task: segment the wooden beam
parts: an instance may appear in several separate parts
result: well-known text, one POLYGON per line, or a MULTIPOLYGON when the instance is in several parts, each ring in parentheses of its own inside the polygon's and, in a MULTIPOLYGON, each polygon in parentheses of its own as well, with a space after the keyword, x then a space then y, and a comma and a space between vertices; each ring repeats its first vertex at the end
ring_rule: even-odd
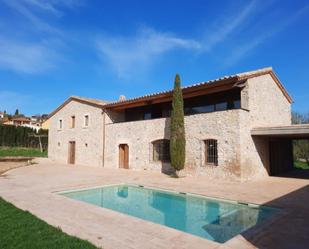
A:
MULTIPOLYGON (((183 88, 183 98, 185 99, 203 95, 215 93, 230 90, 237 87, 235 84, 236 82, 234 78, 226 80, 210 84, 207 84, 199 86, 194 86, 187 88, 183 88)), ((115 103, 109 107, 108 105, 104 108, 115 111, 119 111, 130 108, 144 106, 148 105, 153 104, 163 103, 172 101, 172 91, 169 92, 156 95, 135 100, 129 102, 119 103, 115 103)))

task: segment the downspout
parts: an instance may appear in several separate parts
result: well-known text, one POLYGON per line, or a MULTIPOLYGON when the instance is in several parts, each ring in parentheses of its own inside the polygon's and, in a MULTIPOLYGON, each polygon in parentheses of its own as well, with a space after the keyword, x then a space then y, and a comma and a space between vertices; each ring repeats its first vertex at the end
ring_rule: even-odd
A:
POLYGON ((106 166, 105 165, 105 118, 106 114, 104 110, 105 109, 102 109, 103 119, 103 144, 102 159, 102 167, 106 166))

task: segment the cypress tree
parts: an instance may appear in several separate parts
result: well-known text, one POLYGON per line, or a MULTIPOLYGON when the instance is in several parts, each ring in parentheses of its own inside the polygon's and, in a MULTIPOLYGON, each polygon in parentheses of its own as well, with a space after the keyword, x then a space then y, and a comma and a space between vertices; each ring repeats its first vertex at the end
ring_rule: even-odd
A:
POLYGON ((180 75, 176 74, 174 85, 173 94, 172 107, 170 133, 170 151, 171 165, 176 171, 176 175, 178 178, 178 172, 184 168, 185 160, 185 146, 186 142, 185 139, 184 116, 184 106, 183 101, 182 90, 180 84, 180 75))

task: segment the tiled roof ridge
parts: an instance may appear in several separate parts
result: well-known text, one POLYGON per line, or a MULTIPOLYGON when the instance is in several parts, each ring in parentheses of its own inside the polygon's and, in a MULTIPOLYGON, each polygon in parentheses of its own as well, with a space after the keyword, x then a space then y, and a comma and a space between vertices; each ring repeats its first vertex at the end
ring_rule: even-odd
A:
POLYGON ((95 104, 99 104, 100 106, 100 104, 104 105, 108 103, 108 101, 97 99, 92 98, 84 97, 74 95, 73 94, 70 98, 79 100, 84 101, 95 104))

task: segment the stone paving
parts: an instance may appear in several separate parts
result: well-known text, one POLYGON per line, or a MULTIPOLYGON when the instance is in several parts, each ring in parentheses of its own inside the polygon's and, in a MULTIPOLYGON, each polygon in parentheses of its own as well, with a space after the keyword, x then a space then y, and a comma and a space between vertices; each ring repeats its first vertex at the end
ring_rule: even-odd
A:
POLYGON ((15 168, 22 167, 27 165, 27 162, 0 162, 0 175, 7 171, 15 168))
POLYGON ((206 177, 187 177, 175 179, 156 172, 144 171, 136 171, 120 169, 108 169, 80 166, 56 165, 51 163, 46 159, 35 165, 14 169, 5 173, 0 179, 0 196, 22 209, 27 210, 52 225, 60 228, 65 232, 90 241, 99 247, 107 249, 158 249, 212 248, 225 249, 260 248, 297 249, 308 248, 309 242, 309 180, 284 177, 269 177, 259 180, 248 182, 227 182, 210 179, 206 177), (209 196, 279 207, 284 210, 285 214, 266 226, 261 227, 235 237, 225 243, 221 244, 185 233, 173 229, 102 208, 61 196, 54 192, 117 183, 127 183, 142 184, 147 186, 201 194, 209 196))

